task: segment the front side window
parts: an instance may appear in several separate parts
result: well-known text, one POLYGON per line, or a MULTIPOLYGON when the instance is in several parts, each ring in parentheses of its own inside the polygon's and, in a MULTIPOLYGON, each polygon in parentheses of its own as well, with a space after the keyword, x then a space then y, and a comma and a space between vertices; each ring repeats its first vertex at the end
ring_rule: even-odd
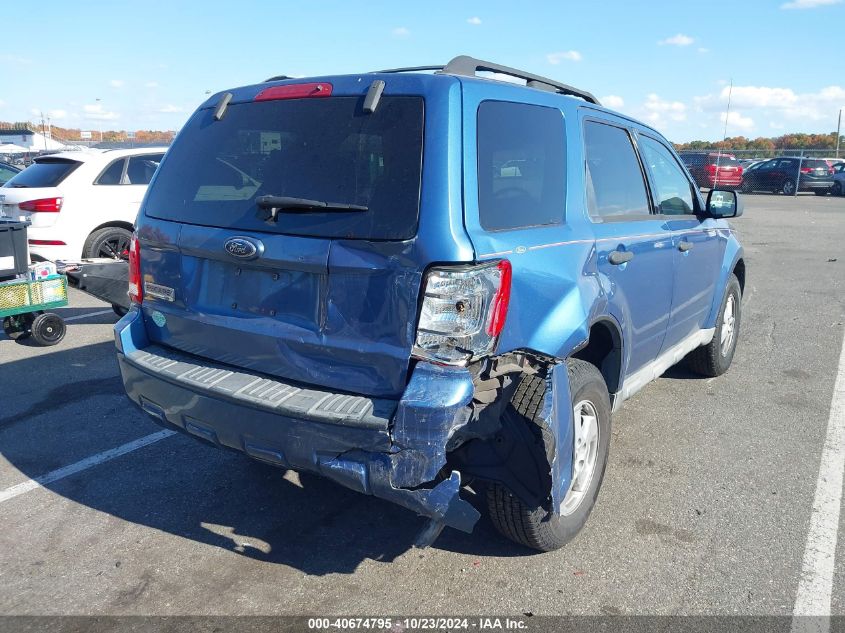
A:
POLYGON ((489 231, 506 230, 536 226, 561 224, 564 218, 565 206, 565 137, 563 116, 560 111, 554 108, 507 102, 487 101, 479 105, 477 117, 479 219, 482 227, 489 231))
POLYGON ((588 212, 595 221, 619 216, 643 215, 651 213, 642 171, 629 134, 625 129, 606 124, 588 121, 584 128, 586 175, 586 192, 588 212))
POLYGON ((657 141, 641 135, 639 143, 643 160, 649 172, 655 191, 656 201, 659 213, 667 215, 681 215, 694 214, 694 206, 691 185, 673 156, 665 146, 657 141))

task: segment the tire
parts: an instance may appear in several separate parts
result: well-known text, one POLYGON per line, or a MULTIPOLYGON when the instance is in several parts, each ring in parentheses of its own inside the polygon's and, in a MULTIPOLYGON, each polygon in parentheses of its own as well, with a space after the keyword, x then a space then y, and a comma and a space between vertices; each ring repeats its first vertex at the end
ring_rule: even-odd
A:
POLYGON ((687 356, 688 367, 694 372, 707 377, 716 377, 726 372, 730 366, 734 355, 741 325, 741 290, 739 282, 735 275, 731 275, 728 281, 723 299, 721 304, 714 335, 710 343, 694 350, 687 356), (732 300, 733 319, 731 325, 730 340, 723 345, 722 336, 726 326, 726 308, 732 300))
POLYGON ((57 344, 64 338, 66 331, 66 327, 62 318, 58 314, 46 312, 37 316, 32 324, 31 331, 32 337, 35 342, 42 346, 52 346, 57 344))
POLYGON ((2 322, 3 330, 7 337, 13 340, 17 340, 24 339, 30 336, 31 332, 31 326, 36 316, 28 312, 27 314, 5 317, 2 322))
POLYGON ((816 189, 814 190, 814 194, 818 196, 825 196, 831 193, 832 192, 832 188, 827 188, 829 189, 816 189))
POLYGON ((105 227, 90 234, 85 243, 83 249, 83 258, 91 258, 108 257, 114 259, 128 259, 128 249, 132 234, 129 230, 119 227, 105 227))
MULTIPOLYGON (((570 359, 567 364, 573 404, 587 402, 592 406, 595 413, 597 434, 592 471, 588 479, 583 479, 584 489, 577 493, 579 502, 565 514, 559 514, 550 510, 551 500, 537 507, 530 507, 501 484, 490 484, 487 489, 488 510, 493 524, 502 535, 522 545, 545 552, 558 549, 573 539, 587 522, 600 488, 606 467, 610 440, 611 408, 607 387, 601 374, 595 366, 582 360, 570 359)), ((510 402, 515 411, 533 424, 536 435, 543 440, 546 448, 546 457, 550 463, 554 456, 555 444, 553 435, 539 415, 544 401, 546 382, 542 376, 525 376, 510 402)), ((569 499, 576 500, 572 485, 561 506, 569 499)))
POLYGON ((780 192, 786 195, 795 195, 796 191, 795 190, 795 182, 791 179, 787 179, 781 184, 780 192))
POLYGON ((845 195, 845 192, 843 192, 843 188, 841 183, 839 182, 835 182, 831 191, 832 195, 840 196, 845 195))
POLYGON ((748 182, 744 181, 743 182, 740 188, 740 192, 746 194, 751 194, 752 192, 752 188, 748 182))
POLYGON ((115 314, 121 318, 128 313, 129 309, 124 307, 117 304, 112 304, 112 308, 115 314))

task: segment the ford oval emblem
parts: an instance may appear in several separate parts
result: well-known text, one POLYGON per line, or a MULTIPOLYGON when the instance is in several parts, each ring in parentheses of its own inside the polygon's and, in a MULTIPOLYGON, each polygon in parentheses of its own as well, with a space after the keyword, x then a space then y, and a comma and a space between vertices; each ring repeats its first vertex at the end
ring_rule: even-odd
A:
POLYGON ((245 237, 238 236, 230 238, 224 243, 224 247, 228 254, 239 259, 254 259, 263 253, 263 245, 260 241, 245 237))

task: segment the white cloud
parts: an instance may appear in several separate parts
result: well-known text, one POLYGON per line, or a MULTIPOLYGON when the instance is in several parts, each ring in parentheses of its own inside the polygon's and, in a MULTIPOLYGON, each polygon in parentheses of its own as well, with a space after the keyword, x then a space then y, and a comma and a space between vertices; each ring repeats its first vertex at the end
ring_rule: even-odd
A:
POLYGON ((118 79, 113 79, 109 81, 109 85, 114 88, 119 88, 123 87, 126 83, 122 80, 118 79))
POLYGON ((781 5, 781 9, 810 9, 822 6, 832 5, 841 3, 843 0, 792 0, 781 5))
POLYGON ((732 130, 748 131, 754 127, 754 122, 752 118, 744 116, 739 111, 732 111, 728 114, 724 113, 720 114, 720 119, 723 124, 727 120, 728 136, 732 130))
POLYGON ((170 104, 168 104, 158 109, 158 112, 163 113, 179 113, 185 110, 181 107, 170 104))
POLYGON ((656 94, 652 93, 647 96, 647 100, 642 107, 645 113, 645 118, 657 126, 668 120, 678 122, 687 120, 687 107, 683 102, 675 101, 663 100, 656 94))
POLYGON ((658 44, 663 45, 686 46, 691 45, 695 40, 691 37, 684 34, 678 33, 678 34, 660 41, 659 40, 658 44))
POLYGON ((147 88, 151 89, 156 88, 159 86, 158 82, 154 81, 149 81, 144 84, 144 87, 147 88))
POLYGON ((473 25, 480 25, 482 22, 480 18, 476 16, 467 19, 467 23, 473 25))
POLYGON ((568 51, 554 52, 546 55, 546 58, 549 64, 556 65, 560 64, 563 61, 573 61, 577 62, 582 60, 582 56, 580 52, 573 50, 568 51))
POLYGON ((744 110, 755 110, 766 114, 767 119, 775 116, 798 121, 817 121, 834 120, 840 107, 845 107, 845 87, 835 85, 822 88, 818 92, 798 93, 789 88, 760 86, 734 86, 731 94, 730 87, 723 87, 719 94, 711 94, 695 97, 694 101, 697 111, 719 112, 726 109, 729 92, 731 96, 731 106, 744 110))
POLYGON ((65 110, 61 109, 52 109, 47 114, 51 119, 56 120, 61 120, 67 118, 68 114, 65 110))
POLYGON ((394 37, 403 38, 410 36, 410 30, 405 27, 397 27, 391 30, 394 37))
POLYGON ((613 109, 619 109, 624 107, 624 101, 622 97, 615 95, 609 95, 600 98, 600 102, 606 107, 613 109))
POLYGON ((83 106, 83 117, 88 120, 105 121, 118 119, 120 115, 115 112, 104 110, 101 104, 89 104, 83 106))

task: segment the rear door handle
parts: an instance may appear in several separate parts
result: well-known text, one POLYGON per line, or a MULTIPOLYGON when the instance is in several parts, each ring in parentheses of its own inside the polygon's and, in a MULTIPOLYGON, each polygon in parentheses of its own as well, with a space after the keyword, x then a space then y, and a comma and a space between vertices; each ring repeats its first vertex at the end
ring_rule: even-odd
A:
POLYGON ((681 241, 679 244, 678 248, 681 252, 685 252, 688 251, 693 248, 694 243, 687 241, 681 241))
POLYGON ((633 259, 634 253, 630 251, 620 251, 616 250, 609 254, 608 259, 609 263, 613 265, 619 265, 627 262, 633 259))

